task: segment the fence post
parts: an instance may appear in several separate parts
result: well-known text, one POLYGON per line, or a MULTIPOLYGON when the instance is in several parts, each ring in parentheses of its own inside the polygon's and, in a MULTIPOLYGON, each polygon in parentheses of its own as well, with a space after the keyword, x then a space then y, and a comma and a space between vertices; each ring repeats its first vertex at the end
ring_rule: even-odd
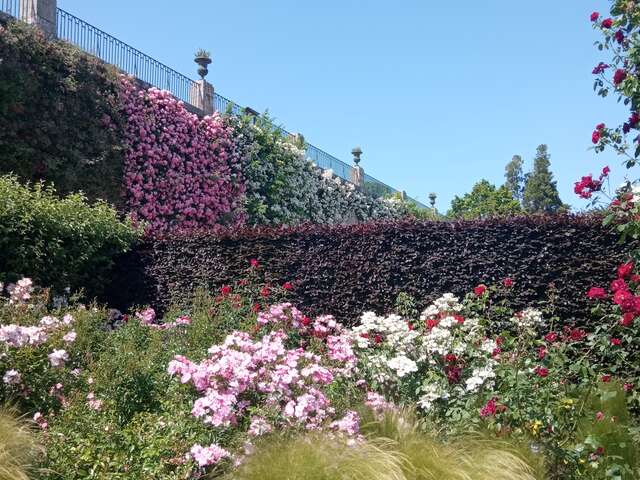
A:
POLYGON ((20 0, 20 19, 26 23, 34 25, 41 29, 47 38, 55 38, 57 34, 57 0, 20 0))
POLYGON ((364 188, 364 172, 363 168, 359 164, 361 157, 362 151, 360 147, 356 146, 351 151, 353 158, 354 166, 351 172, 351 182, 360 188, 364 188))
POLYGON ((208 66, 212 61, 208 52, 198 51, 196 54, 194 61, 199 65, 198 72, 202 79, 196 81, 191 85, 189 94, 190 102, 192 105, 203 111, 204 115, 211 115, 214 111, 214 86, 204 79, 208 72, 208 66))

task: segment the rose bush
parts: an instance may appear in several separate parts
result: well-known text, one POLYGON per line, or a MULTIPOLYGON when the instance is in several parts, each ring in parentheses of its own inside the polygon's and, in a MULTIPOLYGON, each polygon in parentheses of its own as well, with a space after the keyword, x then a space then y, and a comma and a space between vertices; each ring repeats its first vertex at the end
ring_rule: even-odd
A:
MULTIPOLYGON (((479 286, 462 301, 448 293, 422 312, 419 318, 412 316, 363 314, 360 325, 350 330, 359 362, 358 369, 378 392, 400 404, 417 405, 427 419, 451 433, 487 429, 502 437, 511 436, 529 441, 531 448, 546 454, 550 478, 637 478, 637 457, 633 445, 637 444, 638 380, 638 352, 635 346, 639 335, 637 320, 639 314, 638 277, 632 273, 633 266, 628 263, 620 266, 617 277, 608 290, 595 286, 586 293, 594 302, 593 313, 599 319, 589 331, 559 324, 553 313, 530 309, 513 312, 500 301, 494 302, 498 292, 513 287, 513 280, 507 278, 500 287, 479 286)), ((404 298, 401 303, 404 313, 411 312, 411 302, 404 298)))

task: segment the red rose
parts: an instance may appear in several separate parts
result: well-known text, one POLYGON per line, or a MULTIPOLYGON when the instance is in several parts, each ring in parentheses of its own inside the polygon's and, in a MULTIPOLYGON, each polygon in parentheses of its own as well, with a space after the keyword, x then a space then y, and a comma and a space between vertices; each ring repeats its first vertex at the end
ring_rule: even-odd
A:
POLYGON ((534 371, 538 376, 544 378, 548 376, 549 372, 549 370, 548 369, 544 367, 538 366, 534 371))
POLYGON ((232 290, 230 286, 228 285, 222 285, 221 290, 220 289, 222 296, 226 296, 230 294, 232 290))
POLYGON ((629 383, 624 383, 623 388, 625 392, 628 392, 632 390, 633 388, 633 384, 629 383))
POLYGON ((620 44, 622 44, 624 41, 624 32, 623 34, 622 30, 619 30, 615 33, 614 37, 616 41, 620 44))
POLYGON ((261 296, 266 298, 267 297, 270 295, 270 291, 269 287, 265 286, 260 290, 260 294, 261 296))
POLYGON ((503 280, 503 285, 508 288, 512 287, 514 282, 513 281, 511 278, 508 277, 503 280))
POLYGON ((620 320, 620 324, 625 327, 628 327, 632 325, 635 319, 636 315, 634 312, 626 312, 625 314, 624 312, 622 319, 620 320))
POLYGON ((633 273, 634 266, 633 262, 622 263, 618 268, 617 271, 618 278, 626 278, 631 275, 632 271, 633 273))
POLYGON ((600 140, 601 139, 601 135, 600 131, 596 130, 592 133, 592 142, 593 144, 597 144, 600 140))
POLYGON ((545 358, 546 354, 546 349, 544 346, 540 346, 538 350, 538 358, 541 360, 545 358))
POLYGON ((375 343, 378 344, 382 343, 382 336, 380 334, 376 334, 374 338, 375 343))
POLYGON ((591 15, 590 18, 591 22, 595 22, 597 21, 599 17, 599 13, 594 11, 591 15))
POLYGON ((259 312, 261 308, 260 304, 257 303, 252 306, 252 311, 255 313, 259 312))
POLYGON ((573 341, 579 341, 583 340, 586 336, 586 332, 585 331, 578 328, 574 328, 573 330, 572 328, 569 334, 569 338, 573 341))
POLYGON ((497 399, 495 397, 491 399, 480 409, 480 413, 479 413, 481 418, 486 418, 491 416, 495 416, 497 412, 497 407, 496 403, 497 399))
POLYGON ((598 411, 596 414, 596 420, 600 421, 604 420, 605 416, 605 415, 602 411, 598 411))
MULTIPOLYGON (((311 319, 309 317, 305 316, 304 316, 302 320, 302 324, 303 326, 307 326, 311 323, 311 319)), ((368 335, 366 334, 362 334, 361 336, 367 335, 366 337, 363 338, 368 338, 368 335)))
POLYGON ((495 339, 496 345, 500 346, 504 343, 504 339, 501 337, 499 336, 495 339))
POLYGON ((604 166, 606 167, 603 167, 600 177, 601 177, 601 179, 609 175, 610 171, 610 169, 608 166, 604 166))
POLYGON ((486 292, 487 288, 484 284, 480 284, 474 288, 474 292, 476 296, 481 296, 486 292))
POLYGON ((500 347, 495 347, 497 348, 494 348, 491 355, 495 358, 499 356, 500 355, 502 351, 500 347))
POLYGON ((448 363, 453 363, 457 361, 457 356, 454 354, 448 353, 450 354, 445 355, 445 361, 448 363))
POLYGON ((458 324, 464 324, 465 320, 465 318, 463 316, 459 315, 454 315, 454 318, 458 324))
POLYGON ((640 283, 640 275, 636 274, 634 274, 630 277, 630 281, 636 283, 640 283))
POLYGON ((613 78, 613 82, 616 86, 623 82, 625 80, 627 76, 627 72, 625 70, 621 69, 617 69, 614 74, 613 78))
POLYGON ((620 346, 622 342, 621 341, 620 339, 616 338, 611 338, 611 345, 616 346, 620 346))
POLYGON ((603 123, 599 123, 601 124, 596 125, 596 129, 597 131, 601 131, 605 128, 605 124, 603 123))
POLYGON ((606 293, 604 289, 600 287, 591 287, 588 292, 587 294, 588 298, 593 299, 602 299, 606 298, 606 293))
POLYGON ((603 375, 602 374, 601 381, 605 383, 609 383, 612 377, 611 375, 607 374, 603 375))
POLYGON ((256 268, 259 267, 259 263, 257 259, 253 258, 251 259, 250 260, 250 265, 252 268, 256 268))
MULTIPOLYGON (((368 339, 369 338, 369 334, 367 333, 361 333, 360 336, 362 338, 368 339)), ((304 320, 303 321, 304 323, 304 320)))
POLYGON ((603 20, 601 25, 602 25, 603 28, 607 29, 611 28, 613 24, 613 20, 610 18, 606 18, 608 19, 603 20))
POLYGON ((289 291, 293 289, 293 284, 290 282, 285 282, 282 286, 283 289, 289 291))
POLYGON ((611 285, 610 283, 610 288, 612 292, 627 291, 628 291, 628 288, 623 278, 619 278, 617 279, 612 281, 611 285))
POLYGON ((411 322, 407 322, 408 329, 409 331, 413 331, 414 330, 414 326, 411 322))
POLYGON ((549 343, 553 343, 557 340, 558 336, 557 333, 553 332, 549 332, 549 333, 545 335, 544 340, 549 343))
POLYGON ((425 325, 427 329, 431 330, 433 328, 438 325, 439 321, 436 319, 429 319, 425 321, 425 325))

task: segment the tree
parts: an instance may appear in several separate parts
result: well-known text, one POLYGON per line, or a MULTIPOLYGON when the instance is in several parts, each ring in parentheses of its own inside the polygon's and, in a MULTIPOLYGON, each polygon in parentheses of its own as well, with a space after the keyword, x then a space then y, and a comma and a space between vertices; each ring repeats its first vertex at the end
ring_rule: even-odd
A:
POLYGON ((521 200, 522 194, 524 177, 523 172, 523 162, 522 157, 518 155, 514 155, 509 163, 505 166, 505 186, 512 194, 515 199, 521 200))
POLYGON ((533 171, 527 174, 525 180, 525 184, 522 197, 522 203, 524 210, 530 213, 556 213, 567 209, 568 207, 561 202, 557 188, 557 182, 553 180, 553 175, 550 169, 550 163, 547 145, 538 145, 534 163, 533 171))
POLYGON ((449 217, 460 219, 468 219, 487 218, 497 216, 505 216, 517 214, 522 212, 519 201, 515 198, 509 189, 504 185, 498 188, 484 179, 475 184, 471 192, 466 194, 461 198, 457 196, 452 200, 451 207, 448 213, 449 217))

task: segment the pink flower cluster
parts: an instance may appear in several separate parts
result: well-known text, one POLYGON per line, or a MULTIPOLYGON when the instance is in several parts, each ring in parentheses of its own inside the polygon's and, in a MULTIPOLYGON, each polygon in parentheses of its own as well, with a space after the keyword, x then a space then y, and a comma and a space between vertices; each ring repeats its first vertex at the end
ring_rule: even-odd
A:
MULTIPOLYGON (((26 303, 31 297, 31 293, 33 292, 33 284, 31 279, 26 277, 21 279, 15 284, 11 284, 7 286, 7 290, 10 295, 9 303, 11 304, 18 305, 26 303)), ((0 294, 2 289, 0 287, 0 294)))
POLYGON ((245 188, 242 179, 240 161, 232 135, 231 127, 226 125, 218 114, 200 119, 197 115, 189 113, 181 102, 175 99, 169 92, 156 89, 138 90, 129 79, 123 77, 121 91, 124 115, 127 120, 125 131, 126 149, 124 171, 124 186, 127 204, 134 220, 146 222, 148 233, 172 230, 190 230, 222 224, 238 225, 243 223, 242 200, 245 188))
POLYGON ((191 325, 191 318, 185 315, 178 317, 175 321, 163 323, 156 323, 156 311, 152 308, 147 308, 135 314, 142 325, 146 325, 153 329, 162 330, 166 330, 175 328, 179 326, 191 325))
MULTIPOLYGON (((191 383, 200 395, 194 402, 191 413, 206 423, 218 428, 228 428, 238 425, 241 419, 253 412, 247 434, 255 437, 279 428, 290 426, 308 429, 317 429, 334 419, 334 410, 323 390, 338 377, 353 370, 355 359, 349 338, 327 334, 343 328, 339 324, 329 327, 336 321, 329 317, 320 317, 314 322, 303 323, 304 316, 291 304, 281 304, 273 307, 259 318, 262 325, 294 326, 298 331, 319 332, 327 336, 326 355, 320 355, 301 348, 288 348, 289 335, 282 329, 273 330, 256 339, 247 333, 237 331, 228 335, 223 343, 210 348, 208 357, 200 363, 195 363, 178 354, 168 365, 168 374, 179 376, 182 383, 191 383), (265 410, 269 419, 255 415, 256 408, 265 410), (310 326, 317 323, 318 329, 310 326)), ((352 414, 330 425, 333 429, 345 432, 357 432, 358 415, 352 414)))

